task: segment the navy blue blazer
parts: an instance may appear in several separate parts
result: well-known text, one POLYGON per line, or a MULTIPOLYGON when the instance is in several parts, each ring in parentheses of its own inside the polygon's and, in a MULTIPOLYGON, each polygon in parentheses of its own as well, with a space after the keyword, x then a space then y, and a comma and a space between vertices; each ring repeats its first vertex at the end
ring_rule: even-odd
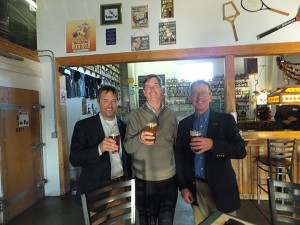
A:
MULTIPOLYGON (((246 151, 244 141, 240 135, 233 116, 229 114, 214 112, 211 108, 208 124, 207 133, 207 137, 213 139, 213 146, 212 150, 206 152, 206 162, 205 170, 207 181, 211 191, 217 209, 225 213, 231 212, 237 210, 240 206, 239 192, 236 179, 236 175, 233 169, 230 159, 242 159, 246 157, 246 151)), ((194 114, 193 114, 179 122, 175 152, 176 166, 178 181, 180 190, 187 188, 191 191, 196 200, 195 171, 195 165, 194 161, 195 155, 190 149, 190 142, 189 131, 193 129, 194 114)), ((192 203, 197 205, 197 202, 192 203)))
MULTIPOLYGON (((111 178, 111 165, 108 151, 99 156, 98 145, 105 137, 104 131, 98 114, 91 117, 76 122, 71 141, 71 150, 69 159, 72 166, 76 167, 81 166, 81 173, 78 182, 76 197, 75 199, 77 203, 81 203, 80 195, 96 189, 103 186, 107 185, 111 178)), ((122 146, 122 158, 124 173, 129 180, 132 176, 131 163, 131 157, 125 150, 123 143, 126 130, 126 124, 122 121, 118 119, 117 122, 120 133, 122 146)))

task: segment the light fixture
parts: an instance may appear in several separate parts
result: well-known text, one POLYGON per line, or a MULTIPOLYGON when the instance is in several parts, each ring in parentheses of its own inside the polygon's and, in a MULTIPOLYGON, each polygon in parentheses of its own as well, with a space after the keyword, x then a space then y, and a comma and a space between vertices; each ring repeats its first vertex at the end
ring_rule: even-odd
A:
POLYGON ((27 1, 30 5, 32 7, 36 10, 37 9, 37 5, 35 1, 31 0, 26 0, 26 3, 27 1))
POLYGON ((0 56, 1 56, 12 59, 19 61, 24 61, 24 58, 14 54, 8 52, 2 51, 0 49, 0 56))
POLYGON ((268 101, 267 99, 268 104, 274 104, 279 105, 277 104, 284 105, 300 105, 300 85, 294 84, 296 85, 287 85, 281 88, 279 88, 275 91, 272 93, 268 95, 268 101))

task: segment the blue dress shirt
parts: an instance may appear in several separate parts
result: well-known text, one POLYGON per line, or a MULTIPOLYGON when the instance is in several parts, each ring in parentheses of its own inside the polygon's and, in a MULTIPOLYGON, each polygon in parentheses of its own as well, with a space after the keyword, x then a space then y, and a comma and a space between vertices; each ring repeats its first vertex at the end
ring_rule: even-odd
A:
MULTIPOLYGON (((193 129, 196 130, 201 131, 202 135, 202 137, 206 137, 207 133, 208 123, 208 121, 210 113, 210 109, 208 109, 202 116, 198 116, 196 113, 193 125, 193 129)), ((205 153, 201 153, 203 154, 195 154, 195 177, 197 178, 201 178, 205 179, 206 178, 205 173, 205 169, 204 171, 205 165, 205 153)))

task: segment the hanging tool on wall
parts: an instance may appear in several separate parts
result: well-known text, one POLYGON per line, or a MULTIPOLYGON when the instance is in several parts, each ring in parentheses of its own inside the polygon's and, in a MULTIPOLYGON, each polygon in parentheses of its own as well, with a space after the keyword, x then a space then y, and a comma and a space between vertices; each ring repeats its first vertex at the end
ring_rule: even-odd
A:
POLYGON ((258 35, 257 34, 257 39, 260 39, 280 29, 293 23, 297 21, 300 21, 300 6, 299 6, 297 14, 295 17, 279 25, 264 32, 258 35))
POLYGON ((241 0, 241 5, 244 10, 251 12, 257 12, 261 10, 268 10, 284 15, 288 16, 290 14, 286 12, 285 12, 272 8, 267 5, 261 0, 241 0))
POLYGON ((238 38, 234 22, 237 16, 241 15, 240 14, 234 2, 233 1, 229 1, 229 2, 223 4, 223 20, 225 20, 231 23, 235 38, 235 41, 238 41, 238 38), (227 12, 226 14, 226 10, 227 8, 227 12), (227 14, 228 16, 225 15, 227 14), (229 13, 230 11, 230 15, 229 13))

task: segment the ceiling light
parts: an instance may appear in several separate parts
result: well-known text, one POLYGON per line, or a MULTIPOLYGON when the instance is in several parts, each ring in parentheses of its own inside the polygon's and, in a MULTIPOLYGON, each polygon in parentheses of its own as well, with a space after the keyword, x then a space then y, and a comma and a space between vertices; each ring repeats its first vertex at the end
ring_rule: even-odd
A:
POLYGON ((37 9, 37 3, 36 5, 35 1, 31 0, 26 0, 30 5, 31 6, 35 9, 37 9))

